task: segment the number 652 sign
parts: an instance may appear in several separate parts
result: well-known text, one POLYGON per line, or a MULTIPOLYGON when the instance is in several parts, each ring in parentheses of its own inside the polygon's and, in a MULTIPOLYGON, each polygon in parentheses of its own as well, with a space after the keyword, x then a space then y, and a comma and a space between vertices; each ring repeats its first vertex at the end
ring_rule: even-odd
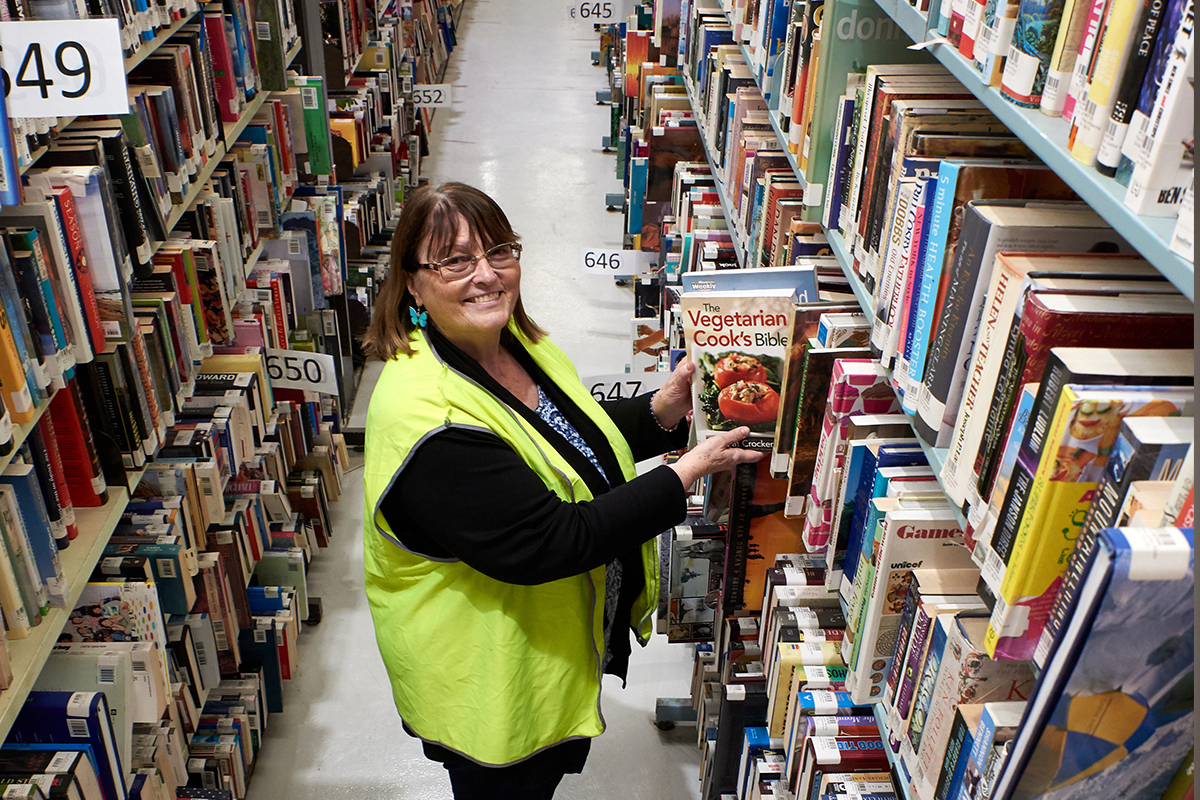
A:
POLYGON ((8 111, 11 117, 73 116, 128 113, 129 105, 118 21, 114 19, 90 19, 65 22, 32 21, 0 23, 0 67, 8 111))
POLYGON ((327 354, 266 348, 266 368, 273 387, 298 389, 333 394, 338 394, 338 389, 333 356, 327 354))

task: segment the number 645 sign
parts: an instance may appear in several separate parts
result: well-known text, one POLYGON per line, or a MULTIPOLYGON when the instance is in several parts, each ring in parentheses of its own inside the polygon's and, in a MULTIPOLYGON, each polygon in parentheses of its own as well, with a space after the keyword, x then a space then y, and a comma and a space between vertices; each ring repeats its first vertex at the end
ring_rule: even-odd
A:
POLYGON ((266 348, 266 368, 273 387, 298 389, 333 394, 339 394, 333 356, 326 354, 266 348))
POLYGON ((28 21, 0 23, 0 69, 9 115, 14 117, 78 116, 104 114, 126 114, 129 108, 119 25, 116 19, 70 20, 70 22, 28 21))

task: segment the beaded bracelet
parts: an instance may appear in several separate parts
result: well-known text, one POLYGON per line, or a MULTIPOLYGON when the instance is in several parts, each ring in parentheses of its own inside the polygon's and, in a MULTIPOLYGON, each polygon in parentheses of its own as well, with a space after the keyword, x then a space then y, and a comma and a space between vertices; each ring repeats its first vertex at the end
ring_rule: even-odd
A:
POLYGON ((664 427, 659 420, 653 408, 653 402, 654 398, 657 394, 657 391, 650 395, 649 403, 651 416, 661 430, 667 433, 671 433, 678 429, 679 421, 671 428, 664 427))

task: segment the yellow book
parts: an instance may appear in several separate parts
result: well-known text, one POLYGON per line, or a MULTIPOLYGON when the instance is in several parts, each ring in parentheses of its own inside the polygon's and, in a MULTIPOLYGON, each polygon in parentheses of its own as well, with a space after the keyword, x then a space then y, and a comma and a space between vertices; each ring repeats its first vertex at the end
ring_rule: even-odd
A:
MULTIPOLYGON (((1125 416, 1185 416, 1193 414, 1194 388, 1136 387, 1091 388, 1072 385, 1063 387, 1022 509, 1009 507, 1020 493, 1014 491, 1000 517, 1020 513, 1019 523, 984 643, 990 657, 1021 660, 1031 658, 1059 589, 1069 559, 1125 416)), ((1022 483, 1015 471, 1013 483, 1022 483)), ((1017 472, 1025 468, 1018 461, 1017 472)))
POLYGON ((789 715, 789 705, 793 676, 798 671, 803 672, 805 667, 843 667, 839 644, 835 642, 819 641, 807 641, 803 632, 799 643, 779 643, 776 647, 773 669, 768 682, 768 697, 767 726, 772 738, 780 738, 784 736, 786 722, 789 715))

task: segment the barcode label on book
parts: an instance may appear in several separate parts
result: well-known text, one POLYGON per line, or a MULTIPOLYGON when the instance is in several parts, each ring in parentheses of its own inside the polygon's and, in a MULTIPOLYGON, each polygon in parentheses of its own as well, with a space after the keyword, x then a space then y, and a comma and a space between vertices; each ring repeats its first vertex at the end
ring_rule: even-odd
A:
POLYGON ((258 218, 258 225, 261 227, 271 225, 271 218, 269 210, 260 210, 257 212, 258 218))
POLYGON ((115 685, 115 667, 100 665, 98 668, 97 683, 100 685, 115 685))
POLYGON ((202 641, 196 640, 194 643, 197 661, 198 665, 205 668, 208 664, 208 659, 206 646, 202 641))
POLYGON ((230 650, 224 622, 225 621, 214 618, 212 621, 214 632, 214 637, 216 645, 219 650, 230 650))
POLYGON ((818 736, 811 739, 814 753, 817 763, 824 765, 840 763, 840 751, 837 745, 837 741, 835 737, 822 737, 818 736))
POLYGON ((174 560, 170 559, 156 559, 156 563, 158 570, 159 578, 164 580, 171 579, 176 579, 178 576, 175 566, 174 560))
POLYGON ((288 251, 289 255, 301 255, 301 243, 298 237, 293 236, 288 239, 288 251))
POLYGON ((60 773, 70 771, 76 762, 77 756, 75 752, 60 752, 53 757, 46 770, 48 774, 60 773))
POLYGON ((146 662, 141 660, 137 660, 132 662, 132 668, 133 672, 138 673, 148 673, 148 667, 146 662))
POLYGON ((266 643, 267 639, 265 631, 261 630, 254 630, 254 639, 256 643, 266 643))
POLYGON ((316 87, 301 87, 302 108, 305 110, 315 110, 319 109, 319 95, 316 87))
POLYGON ((1179 581, 1187 575, 1190 559, 1191 548, 1183 534, 1176 528, 1127 528, 1121 530, 1130 547, 1130 555, 1128 579, 1132 581, 1179 581))
MULTIPOLYGON (((988 547, 986 551, 981 571, 981 575, 987 584, 993 591, 998 596, 1005 572, 1005 564, 994 550, 988 547)), ((982 545, 977 543, 977 547, 982 545)))
POLYGON ((265 22, 255 22, 256 30, 256 36, 259 41, 269 41, 271 38, 271 29, 269 23, 265 22))
POLYGON ((86 719, 76 719, 68 718, 66 721, 69 736, 73 738, 89 738, 88 724, 86 719))

